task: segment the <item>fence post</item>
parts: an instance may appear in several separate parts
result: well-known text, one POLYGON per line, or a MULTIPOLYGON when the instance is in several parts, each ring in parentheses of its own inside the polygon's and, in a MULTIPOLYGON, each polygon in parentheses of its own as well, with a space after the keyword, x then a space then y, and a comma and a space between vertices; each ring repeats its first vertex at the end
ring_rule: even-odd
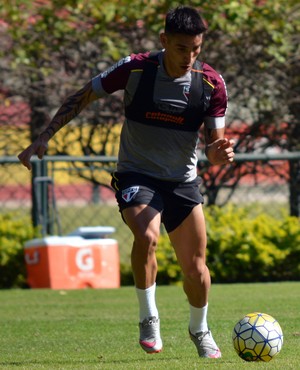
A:
POLYGON ((289 185, 290 189, 290 215, 293 216, 300 217, 300 161, 295 160, 295 161, 290 160, 292 161, 289 161, 290 175, 290 181, 289 185))
POLYGON ((48 172, 47 169, 47 162, 44 158, 43 160, 33 161, 32 166, 31 192, 32 198, 32 221, 34 226, 38 226, 41 225, 43 230, 43 234, 45 234, 47 229, 47 225, 44 225, 42 220, 47 220, 49 211, 48 206, 48 183, 39 182, 35 183, 34 179, 38 177, 46 177, 48 172), (40 202, 40 208, 39 205, 39 200, 40 202), (37 198, 40 197, 40 199, 37 198))

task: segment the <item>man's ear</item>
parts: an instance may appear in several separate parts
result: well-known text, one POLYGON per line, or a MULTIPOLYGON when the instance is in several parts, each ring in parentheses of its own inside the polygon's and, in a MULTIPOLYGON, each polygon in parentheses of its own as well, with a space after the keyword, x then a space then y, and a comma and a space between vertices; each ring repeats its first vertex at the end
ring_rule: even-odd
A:
POLYGON ((160 41, 164 49, 166 47, 167 43, 167 37, 165 33, 163 32, 161 33, 160 34, 160 41))

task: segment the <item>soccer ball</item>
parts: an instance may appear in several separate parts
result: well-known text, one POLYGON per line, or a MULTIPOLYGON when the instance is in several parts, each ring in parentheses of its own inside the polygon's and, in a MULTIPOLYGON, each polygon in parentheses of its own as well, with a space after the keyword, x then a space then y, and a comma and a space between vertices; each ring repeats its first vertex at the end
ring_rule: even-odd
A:
POLYGON ((246 315, 235 325, 232 336, 234 348, 241 358, 246 361, 263 361, 267 362, 269 361, 280 352, 283 344, 283 334, 278 321, 268 314, 255 312, 246 315))

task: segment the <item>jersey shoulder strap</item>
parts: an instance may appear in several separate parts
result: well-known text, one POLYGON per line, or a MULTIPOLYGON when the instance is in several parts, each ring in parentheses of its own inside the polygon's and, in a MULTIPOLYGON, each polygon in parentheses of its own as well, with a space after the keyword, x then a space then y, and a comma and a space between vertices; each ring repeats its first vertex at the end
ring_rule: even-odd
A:
MULTIPOLYGON (((193 84, 192 82, 192 86, 198 90, 199 82, 201 87, 202 93, 201 92, 202 98, 202 102, 203 106, 202 107, 204 113, 208 108, 210 104, 210 101, 211 95, 214 89, 214 87, 210 82, 205 79, 203 75, 204 74, 203 67, 203 63, 198 60, 196 60, 193 66, 192 75, 192 80, 198 79, 198 84, 193 84), (199 78, 199 75, 201 75, 201 78, 199 78)), ((194 95, 198 92, 194 91, 194 95)))

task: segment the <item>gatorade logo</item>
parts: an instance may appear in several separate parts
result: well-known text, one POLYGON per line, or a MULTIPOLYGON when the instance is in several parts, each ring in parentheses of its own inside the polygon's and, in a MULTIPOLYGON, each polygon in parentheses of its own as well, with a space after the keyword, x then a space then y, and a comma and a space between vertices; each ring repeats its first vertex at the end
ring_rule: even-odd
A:
POLYGON ((91 249, 92 248, 85 248, 83 249, 79 249, 77 253, 75 258, 76 264, 79 270, 84 271, 92 271, 94 268, 94 264, 93 253, 91 249))
POLYGON ((92 247, 72 248, 68 248, 68 268, 70 276, 78 276, 78 274, 83 275, 97 274, 101 272, 101 255, 99 247, 90 246, 92 247))
POLYGON ((122 197, 127 203, 131 201, 138 192, 139 190, 139 186, 134 186, 123 190, 122 193, 122 197))

